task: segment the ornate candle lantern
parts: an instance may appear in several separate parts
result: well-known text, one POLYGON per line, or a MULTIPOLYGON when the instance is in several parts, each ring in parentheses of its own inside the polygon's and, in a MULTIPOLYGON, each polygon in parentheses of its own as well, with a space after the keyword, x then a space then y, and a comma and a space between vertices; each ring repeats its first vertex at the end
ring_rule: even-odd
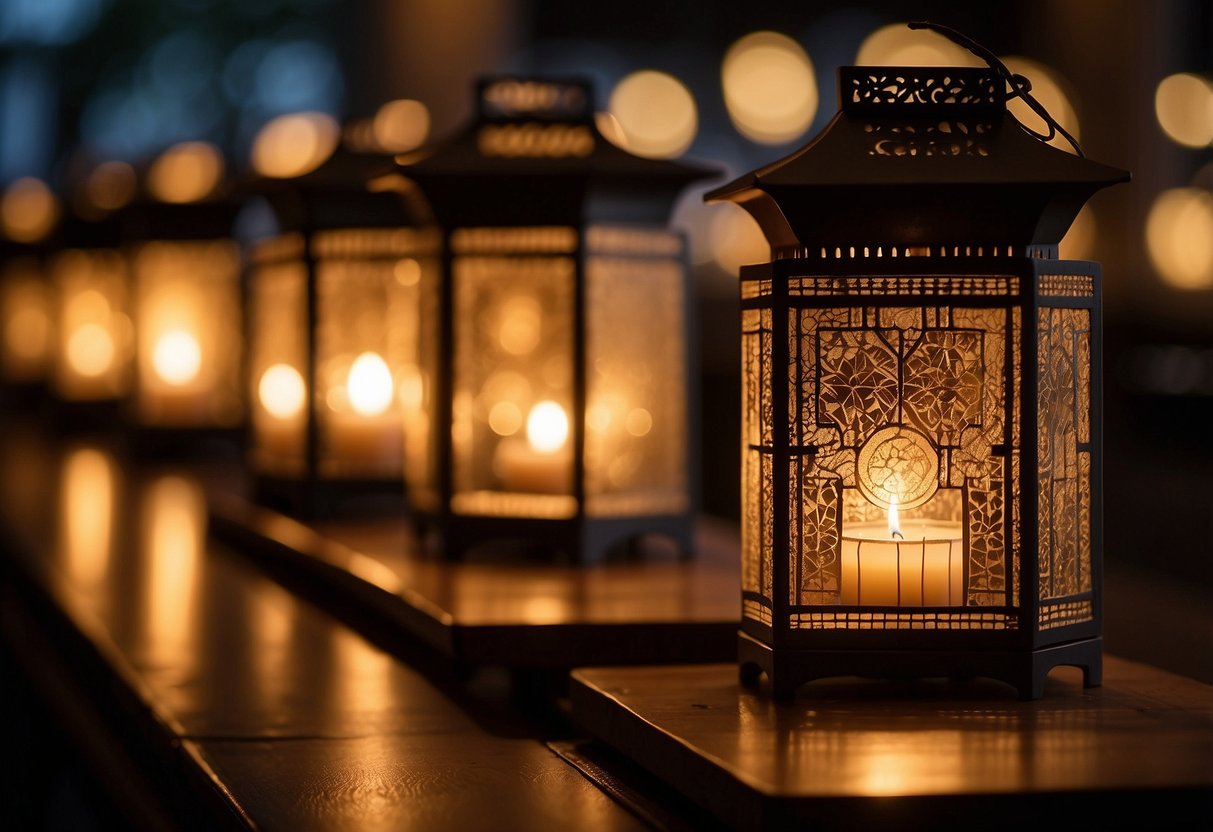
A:
POLYGON ((224 191, 224 161, 217 148, 202 142, 186 142, 167 149, 147 168, 145 197, 124 212, 127 249, 131 266, 133 312, 136 346, 133 418, 144 440, 155 436, 192 443, 201 434, 238 435, 243 419, 240 374, 242 356, 240 250, 231 233, 237 203, 224 191))
POLYGON ((1048 146, 1007 112, 1005 86, 1026 97, 1026 84, 990 56, 990 69, 847 67, 839 69, 841 111, 819 137, 795 153, 707 194, 709 201, 734 201, 756 217, 773 248, 773 262, 741 268, 743 412, 741 672, 750 684, 765 670, 775 697, 790 696, 803 681, 835 675, 994 677, 1016 686, 1024 697, 1040 697, 1048 670, 1059 664, 1082 666, 1087 686, 1100 683, 1100 277, 1097 263, 1057 260, 1057 245, 1085 200, 1102 187, 1127 180, 1129 174, 1048 146))
POLYGON ((425 205, 410 195, 367 183, 391 172, 391 156, 353 151, 338 143, 336 123, 315 114, 294 114, 269 123, 254 148, 254 164, 263 175, 250 189, 268 199, 276 220, 276 233, 252 244, 249 283, 251 435, 250 459, 259 499, 303 516, 368 505, 404 510, 403 450, 406 408, 420 395, 417 354, 421 285, 436 279, 439 240, 435 229, 423 225, 425 205), (299 139, 310 136, 307 154, 297 151, 299 139))
POLYGON ((0 264, 0 377, 6 402, 26 398, 17 391, 36 391, 45 383, 50 366, 52 342, 52 296, 46 274, 50 250, 49 242, 58 217, 58 201, 44 183, 32 178, 24 178, 11 183, 0 199, 0 227, 3 231, 3 252, 0 264))
POLYGON ((594 126, 591 89, 584 83, 497 79, 480 82, 478 119, 452 140, 434 149, 397 157, 402 175, 421 184, 446 238, 442 281, 423 287, 423 354, 433 357, 423 370, 421 409, 411 424, 406 459, 411 502, 427 526, 439 533, 445 555, 458 559, 480 543, 585 561, 599 559, 610 547, 651 532, 672 536, 687 551, 690 529, 688 384, 687 293, 683 239, 666 228, 672 202, 685 186, 712 173, 700 167, 634 156, 608 143, 594 126))

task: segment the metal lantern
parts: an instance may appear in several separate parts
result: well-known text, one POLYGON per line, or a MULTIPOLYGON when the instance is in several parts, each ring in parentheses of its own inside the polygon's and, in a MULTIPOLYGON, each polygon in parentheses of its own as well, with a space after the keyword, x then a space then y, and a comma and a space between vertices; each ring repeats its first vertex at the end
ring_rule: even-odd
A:
POLYGON ((581 82, 496 78, 478 86, 478 118, 444 146, 399 157, 401 174, 421 186, 445 235, 442 280, 423 288, 422 353, 430 358, 423 370, 422 405, 406 443, 410 501, 427 527, 438 531, 446 557, 460 558, 482 543, 498 550, 583 561, 599 560, 610 548, 649 533, 668 535, 688 551, 692 505, 687 464, 693 442, 688 414, 687 286, 683 238, 666 227, 672 202, 687 185, 712 171, 671 161, 640 158, 611 145, 594 126, 591 87, 581 82))
POLYGON ((421 285, 436 278, 439 240, 436 231, 423 225, 424 209, 416 199, 392 189, 372 189, 367 183, 391 172, 391 157, 330 146, 302 174, 294 167, 270 168, 289 175, 262 177, 250 190, 267 198, 278 226, 274 234, 252 244, 249 268, 249 394, 252 402, 250 459, 259 499, 297 514, 312 515, 362 507, 404 511, 403 450, 406 408, 421 394, 416 349, 421 285))
POLYGON ((765 670, 774 696, 787 697, 804 681, 836 675, 994 677, 1016 686, 1024 697, 1040 697, 1050 667, 1080 665, 1087 686, 1099 685, 1101 673, 1100 278, 1097 263, 1058 260, 1058 242, 1088 197, 1129 175, 1052 147, 1027 132, 1007 111, 1005 84, 1023 85, 994 60, 990 69, 845 67, 838 70, 841 110, 820 136, 793 154, 711 192, 708 200, 739 203, 759 222, 773 249, 773 262, 741 268, 743 428, 741 672, 750 684, 765 670))
POLYGON ((219 151, 207 143, 189 142, 170 147, 154 160, 146 172, 145 194, 124 213, 126 249, 130 264, 136 356, 131 416, 144 442, 159 436, 169 446, 188 450, 200 436, 238 436, 244 417, 240 378, 242 356, 241 251, 231 233, 237 205, 223 179, 224 163, 219 151))

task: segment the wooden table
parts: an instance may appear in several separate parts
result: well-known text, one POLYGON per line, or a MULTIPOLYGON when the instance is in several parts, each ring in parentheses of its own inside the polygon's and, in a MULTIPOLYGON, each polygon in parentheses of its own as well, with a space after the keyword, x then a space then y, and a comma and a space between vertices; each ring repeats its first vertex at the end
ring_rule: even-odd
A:
MULTIPOLYGON (((14 664, 120 811, 122 825, 137 828, 358 829, 543 829, 636 830, 647 826, 549 749, 534 726, 490 696, 480 696, 425 668, 406 664, 274 582, 208 535, 202 484, 190 472, 123 465, 106 451, 69 447, 61 454, 7 432, 0 460, 0 633, 14 664)), ((11 784, 37 785, 20 764, 5 773, 11 784)), ((37 749, 5 749, 16 755, 36 754, 37 749)))
POLYGON ((1210 828, 1213 823, 1213 687, 1138 664, 1106 656, 1104 687, 1083 691, 1080 670, 1061 667, 1050 676, 1045 699, 1020 703, 1011 687, 983 679, 964 684, 828 680, 805 687, 797 700, 782 704, 738 684, 735 665, 585 669, 574 672, 571 692, 574 717, 597 737, 736 829, 965 828, 969 829, 1110 828, 1210 828))

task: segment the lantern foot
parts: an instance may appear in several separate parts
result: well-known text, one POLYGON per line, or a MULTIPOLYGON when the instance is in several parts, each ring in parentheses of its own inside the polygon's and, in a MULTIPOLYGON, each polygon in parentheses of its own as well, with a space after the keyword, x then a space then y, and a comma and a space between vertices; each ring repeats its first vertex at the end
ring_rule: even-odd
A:
POLYGON ((915 650, 893 650, 847 649, 827 650, 775 648, 742 631, 739 635, 739 677, 742 685, 756 689, 762 674, 767 676, 770 696, 778 700, 791 699, 801 685, 823 678, 854 676, 884 679, 945 678, 961 681, 983 677, 998 680, 1015 688, 1021 700, 1041 699, 1044 695, 1047 676, 1056 666, 1069 665, 1083 670, 1083 688, 1100 686, 1102 678, 1102 639, 1097 637, 1041 648, 1033 651, 915 650))

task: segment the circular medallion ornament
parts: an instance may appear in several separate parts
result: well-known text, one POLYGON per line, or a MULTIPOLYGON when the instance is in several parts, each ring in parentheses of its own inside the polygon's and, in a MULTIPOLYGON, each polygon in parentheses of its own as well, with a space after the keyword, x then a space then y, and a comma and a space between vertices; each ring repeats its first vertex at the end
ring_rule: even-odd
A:
POLYGON ((900 509, 912 508, 922 505, 934 495, 938 487, 939 458, 937 452, 927 437, 915 430, 904 427, 888 427, 875 432, 858 450, 857 485, 861 493, 874 504, 887 509, 894 500, 900 509))

